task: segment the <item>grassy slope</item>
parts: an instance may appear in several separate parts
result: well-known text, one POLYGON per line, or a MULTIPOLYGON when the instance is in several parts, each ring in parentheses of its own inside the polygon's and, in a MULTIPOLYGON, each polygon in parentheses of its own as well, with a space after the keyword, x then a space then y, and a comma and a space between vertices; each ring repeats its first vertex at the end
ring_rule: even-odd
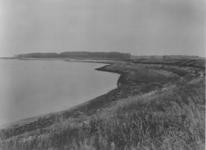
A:
MULTIPOLYGON (((199 70, 193 75, 189 77, 186 73, 181 75, 176 73, 184 70, 176 67, 174 72, 168 72, 169 66, 166 70, 161 66, 148 64, 141 65, 130 63, 124 64, 120 64, 108 66, 101 70, 113 71, 123 73, 120 79, 121 86, 105 95, 99 97, 86 104, 75 109, 71 113, 66 112, 55 116, 52 122, 48 122, 49 125, 35 127, 30 130, 26 130, 25 126, 19 134, 14 134, 16 130, 5 130, 5 132, 1 132, 1 144, 3 149, 15 149, 19 150, 38 149, 49 149, 53 150, 60 149, 71 149, 75 150, 80 149, 84 150, 101 149, 106 150, 113 149, 138 149, 158 150, 173 149, 181 149, 185 150, 190 149, 195 149, 200 150, 204 149, 205 133, 205 82, 204 77, 197 76, 199 70), (13 133, 6 136, 7 131, 13 133)), ((45 122, 46 118, 42 118, 40 123, 45 122)), ((189 69, 190 72, 197 69, 189 69)), ((30 129, 29 124, 27 129, 30 129)))

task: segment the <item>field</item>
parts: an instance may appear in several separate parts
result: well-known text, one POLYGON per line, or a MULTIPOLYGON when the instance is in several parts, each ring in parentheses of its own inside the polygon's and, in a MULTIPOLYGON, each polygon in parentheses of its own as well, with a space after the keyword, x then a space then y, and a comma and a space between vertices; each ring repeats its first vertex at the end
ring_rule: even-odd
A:
POLYGON ((40 117, 35 120, 22 123, 17 123, 0 131, 0 147, 4 150, 205 150, 205 59, 168 59, 154 59, 148 58, 146 59, 136 59, 116 62, 98 69, 97 70, 117 73, 122 74, 117 82, 118 87, 111 91, 90 101, 69 110, 40 117))

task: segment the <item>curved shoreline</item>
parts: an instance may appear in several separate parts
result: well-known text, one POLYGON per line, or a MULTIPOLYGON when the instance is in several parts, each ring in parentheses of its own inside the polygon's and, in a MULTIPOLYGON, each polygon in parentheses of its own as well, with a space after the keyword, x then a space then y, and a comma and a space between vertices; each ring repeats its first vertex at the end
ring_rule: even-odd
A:
MULTIPOLYGON (((38 129, 42 129, 50 126, 54 124, 60 118, 66 120, 70 118, 77 119, 82 116, 86 116, 90 117, 104 109, 108 107, 114 102, 124 98, 150 92, 150 91, 162 89, 163 85, 177 83, 180 78, 168 76, 160 70, 162 70, 162 66, 151 66, 147 65, 141 66, 131 66, 135 64, 131 64, 126 62, 121 63, 113 63, 95 69, 99 71, 103 71, 121 74, 117 82, 118 87, 112 90, 107 93, 102 95, 83 103, 76 106, 70 109, 52 113, 41 116, 34 117, 32 120, 28 121, 29 118, 21 121, 26 121, 21 125, 20 121, 13 124, 18 124, 7 129, 9 134, 8 138, 11 137, 23 134, 24 133, 33 131, 38 129), (168 78, 167 80, 164 78, 168 78)), ((175 68, 181 70, 183 68, 175 68)), ((164 70, 168 68, 163 67, 164 70)), ((169 71, 172 73, 174 70, 169 71)))
MULTIPOLYGON (((3 129, 12 128, 10 127, 17 126, 15 125, 21 126, 25 124, 29 124, 33 122, 38 121, 39 118, 50 117, 48 116, 53 115, 65 112, 65 111, 69 111, 69 112, 75 109, 80 106, 85 105, 90 101, 102 96, 105 95, 113 90, 114 90, 118 87, 116 87, 112 89, 107 92, 97 96, 93 98, 76 105, 69 108, 64 108, 66 109, 57 111, 44 114, 36 116, 26 118, 18 120, 13 122, 0 125, 0 130, 3 129)), ((93 63, 99 63, 103 64, 103 66, 96 68, 94 68, 94 70, 107 72, 119 74, 120 75, 117 79, 116 85, 117 83, 117 86, 120 78, 123 74, 123 73, 111 71, 109 71, 105 69, 104 68, 108 66, 112 65, 112 63, 104 62, 98 62, 82 61, 71 61, 74 62, 93 63)))

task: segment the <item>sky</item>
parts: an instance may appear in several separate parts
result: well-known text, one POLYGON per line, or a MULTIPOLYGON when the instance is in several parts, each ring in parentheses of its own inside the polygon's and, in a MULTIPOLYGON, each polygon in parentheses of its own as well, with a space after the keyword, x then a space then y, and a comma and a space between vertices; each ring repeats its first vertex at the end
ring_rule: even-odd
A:
POLYGON ((206 15, 205 10, 205 0, 0 0, 0 57, 9 57, 17 54, 37 52, 54 52, 58 53, 66 51, 114 51, 131 53, 133 55, 194 55, 205 56, 205 45, 206 41, 205 22, 206 15))

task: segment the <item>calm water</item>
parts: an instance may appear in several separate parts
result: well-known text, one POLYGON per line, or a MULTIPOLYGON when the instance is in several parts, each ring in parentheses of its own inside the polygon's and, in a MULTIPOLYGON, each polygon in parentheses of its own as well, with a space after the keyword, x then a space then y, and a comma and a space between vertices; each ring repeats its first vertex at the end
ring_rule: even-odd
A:
POLYGON ((52 112, 66 109, 96 97, 107 92, 112 89, 116 87, 116 83, 119 76, 120 75, 106 72, 100 72, 93 69, 103 66, 103 64, 86 63, 82 63, 58 61, 40 61, 32 60, 34 61, 18 60, 0 60, 0 71, 1 75, 0 80, 0 125, 26 118, 40 115, 52 112))

